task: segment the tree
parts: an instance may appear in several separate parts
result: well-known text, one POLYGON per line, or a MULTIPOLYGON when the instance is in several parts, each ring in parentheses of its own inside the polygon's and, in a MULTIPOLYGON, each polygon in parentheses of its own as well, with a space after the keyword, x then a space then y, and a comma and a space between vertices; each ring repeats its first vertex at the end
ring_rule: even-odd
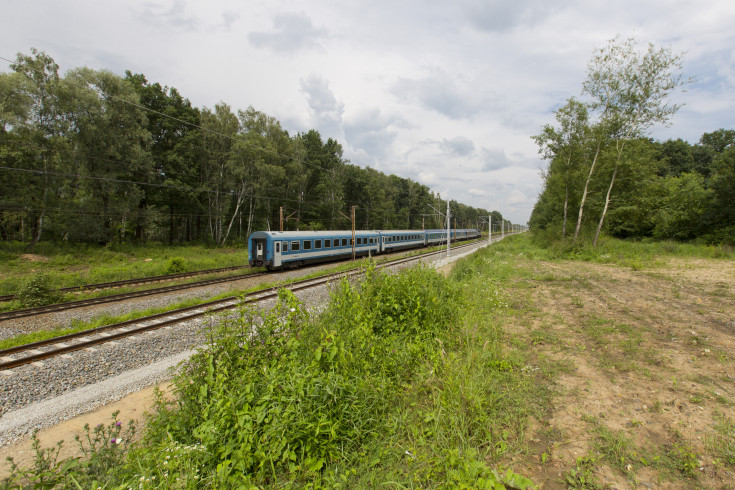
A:
POLYGON ((64 154, 69 150, 64 137, 68 126, 60 115, 63 111, 61 101, 64 91, 58 72, 59 67, 49 55, 32 48, 31 56, 18 53, 15 62, 10 65, 15 74, 3 76, 0 90, 2 129, 6 145, 12 142, 13 147, 4 151, 3 160, 10 165, 26 172, 31 171, 35 173, 16 173, 9 177, 11 188, 28 190, 23 193, 12 192, 5 194, 12 203, 7 203, 22 213, 22 221, 29 217, 31 224, 31 240, 27 248, 32 251, 42 236, 48 210, 53 208, 53 202, 59 183, 52 175, 58 171, 64 154), (7 134, 8 129, 12 132, 12 136, 7 134))
POLYGON ((609 141, 614 145, 616 156, 613 169, 593 243, 596 245, 610 202, 610 198, 620 165, 621 157, 629 140, 643 136, 654 124, 667 124, 680 107, 669 100, 670 94, 684 83, 679 72, 682 65, 682 56, 673 54, 670 48, 657 48, 651 43, 645 52, 638 53, 635 39, 622 40, 617 37, 596 52, 588 67, 587 78, 583 86, 583 92, 591 97, 591 107, 600 112, 600 122, 609 141))
POLYGON ((551 161, 549 173, 546 177, 547 183, 551 183, 558 172, 560 176, 560 180, 564 190, 562 238, 566 235, 567 218, 570 195, 570 189, 573 184, 573 180, 584 158, 585 141, 589 136, 588 113, 585 105, 572 97, 568 99, 566 105, 556 111, 556 119, 559 124, 558 130, 550 125, 545 125, 541 134, 532 137, 539 146, 539 152, 543 154, 544 158, 551 161))
POLYGON ((192 240, 195 226, 193 216, 199 213, 202 209, 197 190, 200 182, 201 142, 198 128, 200 121, 199 110, 191 106, 190 101, 182 96, 175 88, 162 86, 158 83, 150 84, 143 74, 133 74, 127 70, 125 79, 133 88, 139 96, 140 104, 147 109, 147 129, 151 136, 152 178, 161 187, 145 187, 141 189, 143 193, 139 206, 140 214, 135 230, 135 239, 144 240, 144 216, 149 208, 168 209, 168 242, 172 244, 179 234, 177 220, 186 226, 181 239, 192 240))
POLYGON ((134 230, 143 193, 139 183, 148 181, 150 177, 149 153, 150 133, 145 129, 146 115, 139 105, 139 98, 132 86, 120 77, 106 70, 97 71, 87 68, 79 68, 69 72, 65 79, 73 90, 68 117, 72 125, 69 138, 74 147, 77 168, 80 178, 68 191, 75 196, 75 204, 79 213, 77 217, 71 219, 69 233, 79 238, 105 243, 117 237, 122 238, 134 230))
POLYGON ((232 146, 240 127, 237 117, 233 114, 229 105, 222 102, 215 105, 214 111, 204 108, 201 112, 201 136, 204 155, 202 172, 203 180, 207 190, 207 201, 208 227, 211 240, 215 243, 220 243, 223 235, 222 225, 225 214, 230 204, 231 198, 229 191, 231 182, 228 163, 231 157, 232 146))
POLYGON ((671 238, 681 240, 694 238, 702 233, 703 227, 702 219, 712 198, 713 190, 705 188, 704 177, 697 173, 685 173, 675 177, 669 177, 664 180, 665 196, 662 206, 658 207, 654 236, 658 238, 671 238))

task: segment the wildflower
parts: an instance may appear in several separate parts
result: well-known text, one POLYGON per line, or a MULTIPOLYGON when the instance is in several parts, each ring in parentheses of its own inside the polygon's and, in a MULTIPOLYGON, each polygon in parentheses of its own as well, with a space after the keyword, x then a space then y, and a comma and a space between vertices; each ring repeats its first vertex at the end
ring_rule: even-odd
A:
POLYGON ((119 421, 115 424, 116 426, 117 427, 121 427, 121 422, 119 421))
POLYGON ((113 444, 117 443, 117 439, 116 438, 112 438, 111 441, 112 445, 113 444))

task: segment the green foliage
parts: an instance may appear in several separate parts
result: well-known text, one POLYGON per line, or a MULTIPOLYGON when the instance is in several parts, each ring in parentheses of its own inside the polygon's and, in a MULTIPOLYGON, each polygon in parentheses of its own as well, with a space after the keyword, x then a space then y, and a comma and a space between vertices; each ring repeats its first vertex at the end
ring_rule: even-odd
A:
POLYGON ((575 466, 564 474, 564 482, 568 489, 579 490, 601 490, 603 487, 594 473, 598 463, 597 458, 593 455, 578 457, 575 466))
POLYGON ((535 488, 529 479, 505 469, 494 468, 491 463, 520 448, 527 417, 544 409, 546 395, 522 372, 526 361, 521 352, 505 352, 500 343, 501 333, 491 318, 508 307, 497 282, 486 288, 491 273, 496 280, 508 280, 513 271, 506 259, 508 244, 502 244, 503 252, 485 255, 449 280, 423 266, 394 274, 379 272, 370 264, 361 283, 341 282, 336 288, 327 308, 317 316, 310 316, 292 293, 282 289, 275 309, 261 312, 244 306, 235 317, 223 317, 206 331, 207 344, 183 366, 175 382, 177 398, 170 402, 157 392, 156 409, 141 443, 130 450, 124 463, 111 451, 118 447, 104 442, 118 436, 99 428, 85 441, 85 459, 46 463, 59 486, 78 480, 85 489, 91 482, 102 487, 177 488, 215 487, 358 488, 392 482, 405 486, 467 488, 535 488), (478 299, 479 309, 462 307, 478 299))
POLYGON ((165 270, 166 274, 173 274, 182 273, 186 271, 186 260, 181 257, 176 257, 169 259, 165 270))
POLYGON ((54 293, 50 286, 50 281, 48 276, 40 273, 36 273, 22 282, 16 293, 20 305, 27 308, 45 305, 56 302, 60 296, 54 293))
POLYGON ((540 135, 534 137, 545 159, 550 160, 544 175, 544 187, 528 221, 533 232, 542 232, 555 240, 563 240, 570 234, 568 216, 579 217, 574 239, 583 238, 597 222, 593 243, 597 244, 601 231, 616 237, 624 237, 688 240, 700 238, 709 243, 733 244, 735 212, 735 130, 722 129, 704 134, 696 146, 679 139, 660 143, 646 139, 645 135, 653 125, 668 122, 679 106, 668 101, 669 96, 686 82, 680 73, 682 58, 666 48, 656 49, 651 43, 645 52, 637 51, 635 39, 615 39, 597 50, 589 64, 582 91, 591 98, 585 106, 571 99, 556 114, 558 128, 546 125, 540 135))
POLYGON ((200 444, 209 449, 201 454, 199 460, 210 478, 222 485, 261 484, 289 479, 302 482, 336 479, 335 462, 350 461, 381 434, 403 386, 414 378, 417 367, 427 359, 438 358, 436 337, 447 337, 456 321, 458 312, 453 292, 439 275, 426 269, 415 269, 391 276, 368 268, 366 279, 358 287, 343 281, 333 296, 329 307, 318 321, 310 320, 298 301, 288 291, 281 291, 278 308, 263 315, 243 308, 237 321, 225 321, 209 333, 208 347, 189 362, 185 375, 177 382, 179 399, 175 410, 162 407, 148 434, 152 443, 200 444))
POLYGON ((696 477, 699 465, 698 463, 699 457, 688 444, 681 442, 677 442, 670 447, 667 453, 668 458, 672 461, 675 468, 687 477, 696 477))
POLYGON ((32 466, 28 468, 20 468, 10 457, 10 474, 0 484, 4 488, 98 488, 122 470, 127 453, 135 436, 135 426, 131 421, 126 429, 117 419, 119 412, 114 412, 112 422, 106 425, 100 424, 92 430, 88 424, 84 426, 85 436, 75 436, 81 457, 59 460, 59 454, 63 445, 63 441, 58 442, 53 448, 42 448, 35 432, 32 437, 32 447, 35 454, 32 466))
MULTIPOLYGON (((291 136, 276 119, 252 107, 237 111, 222 101, 213 108, 197 108, 176 89, 147 80, 144 74, 126 73, 124 79, 106 70, 75 68, 60 76, 58 66, 48 54, 32 49, 30 55, 19 53, 9 73, 0 73, 0 156, 6 169, 0 184, 0 235, 3 241, 18 241, 32 248, 46 240, 93 244, 164 242, 171 244, 204 242, 219 245, 244 242, 252 230, 275 226, 273 196, 287 203, 285 229, 348 229, 351 222, 342 215, 352 205, 357 205, 357 226, 364 229, 421 228, 430 204, 439 209, 447 205, 427 187, 411 180, 348 164, 339 141, 323 137, 314 129, 291 136)), ((451 201, 452 213, 463 227, 473 227, 490 212, 451 201)), ((426 228, 441 228, 439 220, 429 220, 426 228)))
POLYGON ((713 192, 705 187, 704 177, 695 173, 685 173, 678 177, 667 177, 663 183, 666 196, 658 209, 655 223, 654 236, 660 239, 690 239, 700 235, 705 227, 702 219, 712 198, 713 192))
POLYGON ((24 244, 17 242, 0 242, 0 294, 8 294, 15 293, 20 284, 29 276, 39 272, 49 277, 50 283, 57 287, 68 287, 150 276, 165 275, 170 256, 179 257, 185 261, 186 270, 199 270, 233 266, 247 265, 247 249, 214 248, 199 245, 177 246, 168 246, 160 244, 137 245, 125 244, 111 244, 107 246, 62 243, 40 242, 36 247, 36 252, 43 257, 44 261, 30 261, 24 255, 24 244))

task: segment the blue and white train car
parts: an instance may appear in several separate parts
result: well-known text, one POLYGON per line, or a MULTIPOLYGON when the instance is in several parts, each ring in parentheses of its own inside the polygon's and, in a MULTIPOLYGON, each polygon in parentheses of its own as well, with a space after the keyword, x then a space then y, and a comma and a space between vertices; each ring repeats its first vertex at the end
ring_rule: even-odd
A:
POLYGON ((388 252, 421 247, 426 245, 425 235, 425 231, 421 230, 383 230, 378 232, 381 238, 381 245, 380 252, 388 252))
MULTIPOLYGON (((253 267, 264 267, 270 270, 297 267, 307 264, 347 259, 352 257, 352 231, 259 231, 251 234, 248 240, 249 250, 249 264, 253 267)), ((446 230, 389 230, 373 231, 361 230, 355 232, 355 256, 364 256, 446 243, 446 230)), ((463 240, 479 236, 478 230, 451 230, 452 241, 463 240)))
MULTIPOLYGON (((265 267, 269 269, 275 269, 297 267, 307 264, 351 258, 352 252, 352 231, 259 231, 251 234, 248 240, 249 250, 249 264, 253 267, 265 267)), ((380 249, 379 231, 357 231, 355 251, 357 257, 378 253, 380 249)))

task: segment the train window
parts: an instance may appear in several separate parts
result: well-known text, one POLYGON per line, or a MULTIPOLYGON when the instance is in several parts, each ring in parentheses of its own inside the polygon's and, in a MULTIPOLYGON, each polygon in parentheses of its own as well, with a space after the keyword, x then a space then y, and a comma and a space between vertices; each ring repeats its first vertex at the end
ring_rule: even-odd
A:
POLYGON ((358 239, 357 237, 357 245, 361 245, 363 244, 363 240, 360 236, 358 239))
POLYGON ((344 237, 341 241, 341 243, 342 247, 346 247, 347 245, 347 239, 345 238, 344 237))
POLYGON ((324 242, 324 248, 330 248, 331 246, 331 239, 325 239, 324 242))
POLYGON ((306 250, 310 250, 312 245, 312 244, 311 240, 304 240, 303 245, 303 249, 306 250))
POLYGON ((283 252, 288 252, 288 242, 285 241, 281 243, 283 243, 283 252))
POLYGON ((322 247, 322 240, 315 240, 315 243, 314 248, 317 249, 321 249, 322 247))
POLYGON ((280 242, 276 242, 275 245, 275 251, 276 253, 280 253, 280 242))
POLYGON ((292 241, 294 242, 291 242, 291 250, 294 251, 299 251, 300 249, 300 242, 296 241, 292 241))

